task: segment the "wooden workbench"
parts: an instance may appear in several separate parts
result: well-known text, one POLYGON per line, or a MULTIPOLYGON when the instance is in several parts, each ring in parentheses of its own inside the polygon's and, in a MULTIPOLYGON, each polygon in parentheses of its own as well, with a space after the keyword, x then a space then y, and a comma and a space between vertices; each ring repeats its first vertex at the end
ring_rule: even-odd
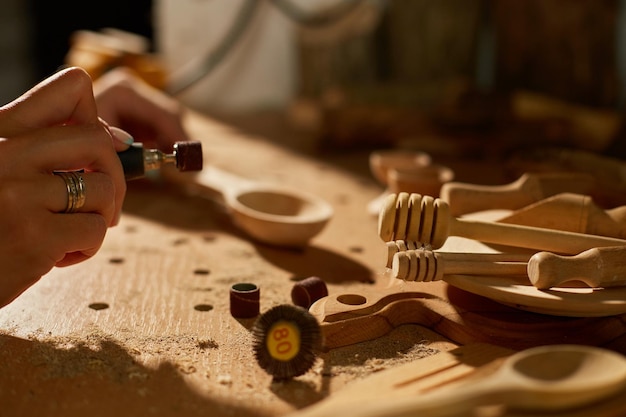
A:
MULTIPOLYGON (((336 214, 321 234, 303 251, 285 250, 252 242, 232 225, 222 206, 209 200, 187 195, 165 183, 143 180, 130 184, 123 217, 119 225, 109 231, 100 252, 86 263, 52 271, 0 313, 0 402, 3 415, 175 415, 205 415, 208 410, 218 410, 221 415, 281 415, 325 397, 337 383, 368 372, 360 368, 369 358, 352 356, 349 363, 337 362, 319 366, 305 378, 290 384, 272 384, 272 378, 258 367, 252 353, 250 331, 254 320, 235 320, 229 312, 229 288, 236 282, 254 282, 260 287, 262 312, 276 304, 291 303, 290 292, 295 279, 316 275, 326 280, 330 287, 372 285, 381 269, 383 252, 376 234, 376 221, 366 212, 365 205, 381 191, 370 177, 355 175, 323 160, 317 160, 223 124, 192 114, 186 120, 192 137, 204 141, 206 162, 243 176, 311 190, 335 206, 336 214), (339 372, 325 370, 329 365, 356 370, 339 372)), ((419 342, 430 339, 420 332, 403 332, 402 350, 424 354, 429 349, 419 342)), ((383 358, 375 368, 385 366, 383 358)))
MULTIPOLYGON (((308 190, 327 200, 335 209, 335 216, 305 250, 288 250, 255 243, 233 226, 223 208, 215 202, 185 193, 170 184, 155 180, 142 180, 130 184, 121 224, 109 231, 100 253, 82 264, 52 271, 14 302, 0 310, 0 415, 93 416, 182 415, 283 416, 328 397, 353 381, 385 369, 455 348, 457 344, 420 325, 403 325, 381 338, 320 353, 320 359, 310 372, 289 382, 275 382, 257 364, 252 353, 250 329, 255 319, 234 319, 229 312, 229 288, 236 282, 253 282, 261 288, 261 312, 277 304, 291 303, 290 292, 296 279, 316 275, 326 280, 330 292, 369 288, 380 284, 386 250, 377 235, 376 221, 365 208, 383 190, 369 174, 366 154, 311 156, 310 138, 287 137, 284 130, 277 141, 190 112, 186 121, 192 137, 204 141, 206 162, 245 177, 264 180, 308 190)), ((494 183, 500 181, 498 173, 489 176, 494 183)))

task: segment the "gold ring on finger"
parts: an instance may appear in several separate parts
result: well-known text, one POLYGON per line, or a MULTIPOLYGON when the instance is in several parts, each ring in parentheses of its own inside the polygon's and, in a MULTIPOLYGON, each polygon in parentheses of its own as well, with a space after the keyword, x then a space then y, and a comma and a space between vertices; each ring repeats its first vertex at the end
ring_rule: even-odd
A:
POLYGON ((64 213, 74 213, 84 206, 86 198, 85 182, 80 172, 74 171, 58 171, 53 173, 61 177, 65 182, 67 193, 67 204, 64 213))

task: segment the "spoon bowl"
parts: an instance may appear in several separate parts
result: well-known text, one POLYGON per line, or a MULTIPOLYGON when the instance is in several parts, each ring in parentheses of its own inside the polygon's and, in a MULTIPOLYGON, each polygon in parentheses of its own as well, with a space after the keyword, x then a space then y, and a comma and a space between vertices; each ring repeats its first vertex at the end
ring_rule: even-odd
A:
POLYGON ((243 230, 257 240, 275 245, 298 247, 305 246, 309 240, 322 231, 328 221, 332 217, 333 211, 329 204, 310 194, 295 190, 286 190, 285 188, 268 186, 260 186, 249 190, 244 190, 232 195, 228 202, 234 223, 243 230))
POLYGON ((382 150, 371 152, 369 160, 370 170, 372 174, 382 185, 388 185, 388 174, 391 169, 414 169, 426 167, 431 164, 431 158, 429 154, 419 151, 391 149, 389 150, 382 150))
POLYGON ((556 410, 576 407, 592 402, 616 392, 626 385, 626 358, 615 352, 603 349, 577 345, 554 345, 528 349, 509 358, 501 369, 497 379, 504 384, 507 380, 512 386, 516 384, 520 391, 509 404, 517 408, 543 410, 552 409, 556 410))
POLYGON ((283 247, 305 247, 313 237, 320 233, 333 215, 333 208, 324 200, 312 194, 298 190, 249 180, 211 166, 197 173, 186 173, 190 175, 172 172, 178 182, 183 182, 189 188, 202 195, 222 201, 227 208, 235 225, 260 242, 283 247))

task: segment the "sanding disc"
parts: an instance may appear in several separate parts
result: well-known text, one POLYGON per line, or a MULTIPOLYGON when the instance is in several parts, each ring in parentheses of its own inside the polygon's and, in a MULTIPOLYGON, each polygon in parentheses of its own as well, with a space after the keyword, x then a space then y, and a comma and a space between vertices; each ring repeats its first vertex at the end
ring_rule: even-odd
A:
POLYGON ((313 365, 316 359, 316 353, 320 348, 322 339, 320 327, 315 317, 302 307, 285 304, 273 307, 258 318, 253 328, 253 334, 255 338, 254 351, 257 361, 262 368, 276 379, 289 379, 306 373, 313 365))

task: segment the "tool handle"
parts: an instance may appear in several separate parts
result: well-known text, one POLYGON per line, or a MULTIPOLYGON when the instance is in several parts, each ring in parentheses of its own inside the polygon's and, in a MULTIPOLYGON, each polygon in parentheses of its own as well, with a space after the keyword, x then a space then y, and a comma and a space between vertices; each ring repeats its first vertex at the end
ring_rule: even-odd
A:
POLYGON ((118 156, 122 164, 126 180, 130 180, 142 177, 145 175, 144 158, 144 149, 142 143, 133 143, 126 151, 118 152, 118 156))
POLYGON ((614 246, 612 247, 604 247, 592 248, 573 256, 563 256, 548 252, 539 252, 531 257, 528 264, 528 276, 533 285, 540 289, 548 289, 569 281, 581 281, 592 287, 610 287, 626 285, 626 246, 614 246))

